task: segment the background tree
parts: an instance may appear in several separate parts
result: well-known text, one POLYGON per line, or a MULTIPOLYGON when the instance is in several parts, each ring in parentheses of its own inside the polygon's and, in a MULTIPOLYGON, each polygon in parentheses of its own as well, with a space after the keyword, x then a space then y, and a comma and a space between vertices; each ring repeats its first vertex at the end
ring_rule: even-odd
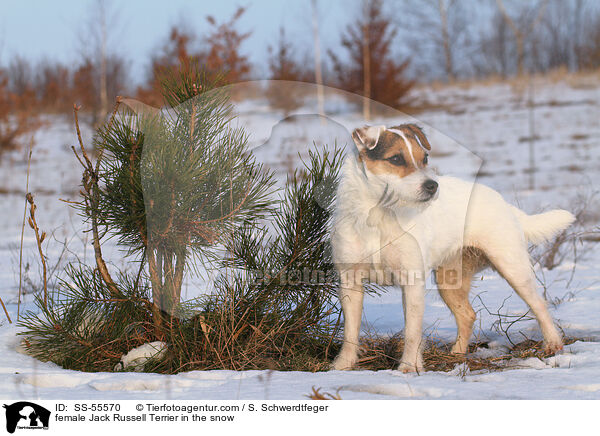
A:
POLYGON ((475 74, 479 77, 486 77, 492 75, 499 75, 504 78, 508 77, 514 69, 513 62, 516 57, 513 55, 514 51, 514 43, 511 32, 506 21, 500 13, 496 11, 492 16, 490 26, 486 26, 479 30, 479 34, 477 42, 479 55, 475 59, 473 63, 475 74))
POLYGON ((311 16, 313 37, 314 55, 314 81, 317 86, 317 91, 318 111, 321 116, 324 116, 324 103, 323 80, 320 36, 318 15, 317 0, 311 0, 311 16))
MULTIPOLYGON (((576 0, 574 10, 572 29, 571 36, 572 34, 572 51, 574 55, 576 68, 578 69, 582 68, 582 63, 584 56, 584 36, 585 36, 589 22, 586 18, 588 10, 588 3, 584 0, 576 0)), ((593 17, 593 14, 589 15, 593 17)))
MULTIPOLYGON (((268 63, 269 69, 269 79, 277 81, 302 82, 307 82, 311 80, 311 76, 310 71, 300 64, 295 57, 292 45, 285 37, 285 30, 281 26, 278 44, 274 49, 271 45, 268 49, 269 55, 268 63)), ((292 110, 300 106, 303 96, 301 91, 298 87, 291 83, 284 84, 275 82, 269 84, 266 95, 270 103, 271 107, 283 110, 285 117, 292 110)))
POLYGON ((591 31, 594 27, 586 17, 595 17, 588 3, 583 0, 564 1, 556 0, 548 0, 541 16, 540 23, 534 30, 534 41, 536 50, 532 54, 536 56, 533 60, 535 71, 546 71, 562 67, 566 68, 571 71, 575 71, 581 68, 585 57, 583 54, 584 40, 590 41, 591 31))
POLYGON ((201 54, 190 47, 195 40, 195 35, 183 26, 172 26, 169 32, 169 36, 158 51, 158 54, 152 57, 151 65, 148 79, 145 85, 138 87, 137 93, 137 97, 146 104, 158 107, 163 105, 164 101, 161 89, 161 84, 166 77, 177 77, 179 72, 192 70, 192 66, 196 66, 200 63, 201 54))
POLYGON ((83 64, 78 67, 73 74, 73 91, 78 103, 83 107, 91 109, 95 115, 99 107, 99 95, 97 82, 96 69, 94 65, 90 60, 86 60, 83 64))
POLYGON ((412 64, 417 68, 419 75, 432 78, 432 73, 437 76, 441 76, 445 81, 454 81, 458 75, 467 73, 465 65, 467 59, 465 52, 469 43, 468 33, 471 27, 465 7, 465 2, 460 0, 424 0, 410 3, 398 12, 403 17, 405 22, 403 36, 410 41, 414 51, 420 53, 412 64))
POLYGON ((409 103, 408 92, 415 82, 406 77, 409 60, 397 61, 398 56, 392 52, 392 47, 398 32, 398 28, 389 15, 383 13, 381 0, 371 0, 367 2, 366 15, 362 14, 352 23, 348 25, 342 35, 341 44, 348 57, 348 61, 343 61, 338 54, 329 49, 328 53, 333 65, 334 79, 332 85, 353 93, 359 94, 395 108, 399 108, 409 103), (364 43, 365 39, 364 29, 367 28, 369 61, 368 66, 370 79, 366 88, 365 83, 364 43), (365 95, 365 90, 370 88, 370 95, 365 95))
POLYGON ((241 47, 244 41, 250 36, 251 32, 240 33, 236 28, 240 19, 246 11, 246 7, 239 7, 228 21, 219 24, 213 16, 207 16, 206 19, 210 26, 208 33, 203 40, 206 47, 206 51, 203 57, 203 64, 213 80, 218 76, 222 76, 222 79, 227 83, 233 83, 246 80, 250 71, 250 64, 247 56, 241 53, 241 47))
POLYGON ((115 52, 114 45, 120 30, 119 21, 120 15, 110 0, 95 0, 90 7, 89 15, 84 28, 78 31, 77 35, 79 47, 80 64, 76 69, 77 79, 73 85, 75 94, 84 99, 85 105, 81 99, 83 109, 91 111, 94 125, 99 119, 108 115, 108 102, 117 96, 123 94, 127 86, 127 70, 124 59, 115 52))
POLYGON ((71 94, 71 77, 70 70, 65 66, 57 62, 43 61, 37 68, 36 86, 41 107, 50 112, 66 112, 72 107, 73 101, 71 94))
POLYGON ((586 27, 586 31, 582 39, 580 51, 580 55, 578 58, 578 64, 580 69, 594 69, 600 67, 600 15, 589 15, 585 21, 587 23, 586 27))
POLYGON ((12 91, 9 81, 9 75, 4 71, 0 69, 0 156, 5 152, 19 148, 25 142, 29 142, 33 134, 41 124, 39 120, 37 108, 31 103, 37 101, 33 92, 27 85, 22 89, 23 93, 17 93, 12 91))
POLYGON ((547 0, 542 0, 529 4, 521 2, 516 7, 515 18, 507 9, 503 0, 496 0, 498 10, 512 32, 515 41, 516 51, 516 73, 520 76, 524 74, 526 57, 526 45, 530 40, 532 34, 543 15, 547 0))
POLYGON ((8 81, 8 85, 11 91, 21 96, 34 91, 34 80, 35 78, 33 66, 28 60, 18 55, 10 60, 6 74, 8 81))
MULTIPOLYGON (((370 35, 370 25, 369 20, 363 19, 361 24, 362 40, 363 84, 363 96, 366 97, 363 101, 363 117, 365 120, 369 120, 371 111, 370 112, 371 85, 371 58, 370 35)), ((369 0, 363 0, 363 11, 362 13, 365 17, 370 15, 370 8, 372 4, 369 0)))
MULTIPOLYGON (((95 63, 90 59, 85 59, 72 73, 72 91, 73 99, 92 115, 92 124, 95 124, 105 113, 101 110, 102 105, 100 88, 101 84, 98 78, 98 69, 95 63)), ((107 58, 105 68, 106 68, 107 94, 114 97, 123 93, 126 88, 127 76, 127 68, 124 60, 115 55, 107 58)))
POLYGON ((250 64, 247 57, 241 53, 241 46, 251 33, 240 33, 236 28, 246 9, 238 8, 231 18, 224 23, 218 24, 215 18, 211 16, 206 17, 209 27, 209 31, 204 37, 200 38, 184 24, 172 26, 167 39, 158 50, 158 54, 152 57, 151 65, 148 79, 145 85, 138 87, 137 97, 149 105, 160 106, 165 103, 161 91, 161 83, 167 78, 177 77, 182 72, 190 72, 202 69, 207 79, 213 83, 218 83, 222 85, 247 79, 250 69, 250 64))

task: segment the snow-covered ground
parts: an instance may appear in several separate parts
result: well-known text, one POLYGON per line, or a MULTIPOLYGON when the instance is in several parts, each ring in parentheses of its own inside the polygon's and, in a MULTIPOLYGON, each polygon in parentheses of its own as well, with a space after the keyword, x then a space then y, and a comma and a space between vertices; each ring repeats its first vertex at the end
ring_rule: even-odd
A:
MULTIPOLYGON (((0 315, 0 391, 5 398, 86 399, 302 399, 316 386, 347 399, 386 399, 403 398, 440 399, 600 399, 600 244, 587 242, 578 247, 576 258, 570 253, 560 266, 550 271, 537 268, 537 274, 546 291, 552 314, 566 336, 585 339, 566 346, 561 354, 542 360, 535 358, 510 362, 508 369, 498 372, 470 372, 461 366, 448 373, 403 374, 393 370, 309 373, 261 371, 193 371, 170 376, 134 373, 83 373, 64 370, 51 363, 42 363, 18 352, 17 328, 0 315)), ((572 209, 587 201, 587 212, 582 215, 582 229, 599 229, 600 212, 593 194, 600 186, 600 78, 589 77, 578 80, 536 81, 533 105, 528 104, 528 89, 508 84, 417 90, 417 95, 435 108, 411 117, 400 113, 373 121, 389 125, 415 120, 424 126, 432 144, 431 164, 444 173, 482 182, 500 191, 508 200, 531 212, 557 207, 572 209), (530 190, 529 153, 530 122, 533 118, 536 137, 534 187, 530 190)), ((38 224, 53 233, 47 245, 50 266, 59 258, 90 260, 91 250, 78 215, 58 198, 75 198, 80 180, 79 166, 69 147, 77 143, 70 119, 48 118, 48 125, 36 134, 29 189, 36 196, 38 224)), ((298 165, 297 152, 304 154, 314 144, 350 144, 349 129, 363 124, 360 115, 333 97, 325 108, 335 114, 321 120, 310 107, 300 109, 297 116, 285 121, 258 99, 239 104, 240 122, 247 128, 256 156, 282 176, 298 165)), ((0 163, 0 294, 14 321, 17 317, 17 293, 19 277, 19 253, 27 161, 25 151, 3 155, 0 163)), ((498 312, 507 315, 524 314, 526 306, 497 274, 486 270, 474 284, 471 296, 478 318, 473 338, 490 343, 488 348, 478 350, 475 355, 484 357, 504 354, 509 340, 494 329, 498 312)), ((395 334, 403 329, 400 292, 392 289, 380 296, 366 297, 363 328, 383 334, 395 334)), ((426 335, 450 342, 455 334, 454 320, 434 289, 428 291, 425 323, 426 335)), ((40 283, 34 236, 26 227, 24 239, 24 301, 20 311, 33 309, 31 289, 40 283)), ((508 331, 513 341, 541 338, 535 320, 520 321, 508 331)), ((107 257, 119 266, 120 255, 115 246, 107 248, 107 257)), ((192 279, 183 291, 188 298, 195 295, 192 279)), ((87 128, 83 133, 88 143, 92 132, 87 128)))

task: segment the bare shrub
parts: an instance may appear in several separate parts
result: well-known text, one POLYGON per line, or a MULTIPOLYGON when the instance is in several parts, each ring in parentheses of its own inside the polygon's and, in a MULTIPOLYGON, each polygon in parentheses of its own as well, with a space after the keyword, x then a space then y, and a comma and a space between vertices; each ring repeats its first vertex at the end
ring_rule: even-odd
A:
MULTIPOLYGON (((311 74, 298 62, 294 58, 293 48, 290 42, 286 39, 283 27, 281 27, 279 40, 276 48, 269 46, 268 50, 270 55, 269 62, 270 80, 280 80, 294 82, 310 81, 311 74)), ((302 90, 292 84, 288 84, 270 83, 266 92, 266 96, 272 108, 282 110, 285 116, 302 104, 302 90)))
POLYGON ((0 155, 7 151, 17 149, 23 145, 23 141, 27 141, 34 132, 40 127, 41 123, 30 102, 34 100, 33 91, 30 90, 20 95, 13 92, 9 89, 8 82, 8 77, 4 71, 0 71, 0 155))
POLYGON ((204 43, 206 47, 203 62, 207 71, 212 75, 212 80, 215 80, 217 76, 222 78, 227 83, 235 83, 246 79, 250 70, 250 64, 246 55, 242 54, 241 50, 241 46, 246 39, 250 36, 251 32, 242 33, 237 30, 238 22, 246 11, 246 7, 238 7, 232 16, 228 21, 218 24, 213 16, 207 16, 206 19, 210 26, 210 30, 204 39, 204 43))
POLYGON ((580 194, 573 202, 571 209, 574 213, 576 219, 574 223, 538 249, 533 250, 532 255, 534 262, 539 264, 548 270, 552 270, 567 260, 569 260, 575 265, 593 246, 583 242, 595 242, 594 234, 600 236, 600 229, 596 221, 597 217, 593 216, 595 209, 595 192, 590 195, 580 194))
POLYGON ((251 33, 240 33, 237 29, 238 21, 247 9, 240 7, 227 22, 218 24, 213 16, 206 16, 210 31, 202 38, 198 38, 196 34, 182 25, 172 27, 169 32, 169 36, 158 51, 158 55, 153 57, 149 77, 147 83, 137 88, 137 98, 149 105, 161 106, 165 103, 160 91, 162 82, 166 79, 181 75, 182 72, 203 71, 207 81, 216 84, 224 84, 238 82, 247 79, 250 68, 249 58, 241 53, 241 46, 251 33))

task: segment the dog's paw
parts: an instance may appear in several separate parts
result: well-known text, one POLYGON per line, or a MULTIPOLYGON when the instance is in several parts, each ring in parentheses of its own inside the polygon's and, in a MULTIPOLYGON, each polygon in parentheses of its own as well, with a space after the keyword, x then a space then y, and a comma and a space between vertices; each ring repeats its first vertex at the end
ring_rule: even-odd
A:
POLYGON ((333 362, 330 367, 330 370, 351 370, 354 366, 357 360, 357 358, 353 358, 345 356, 339 355, 333 362))
POLYGON ((424 372, 424 368, 423 368, 422 364, 412 364, 405 362, 401 362, 398 367, 398 371, 400 371, 404 373, 420 373, 424 372))
POLYGON ((544 343, 544 352, 547 354, 554 354, 559 351, 563 349, 563 343, 561 339, 554 339, 556 340, 546 341, 544 343))
POLYGON ((460 355, 465 355, 467 352, 467 347, 463 344, 459 344, 457 341, 452 347, 450 351, 451 354, 460 355))

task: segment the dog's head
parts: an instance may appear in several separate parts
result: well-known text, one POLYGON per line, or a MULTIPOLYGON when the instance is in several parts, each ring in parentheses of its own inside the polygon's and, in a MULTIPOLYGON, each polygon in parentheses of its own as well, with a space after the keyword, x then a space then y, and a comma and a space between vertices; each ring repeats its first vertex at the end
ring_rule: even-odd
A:
POLYGON ((431 147, 426 137, 420 128, 414 124, 405 124, 388 128, 384 126, 367 126, 355 129, 352 134, 353 139, 358 149, 358 159, 362 162, 370 180, 375 180, 394 196, 393 200, 407 206, 423 206, 436 197, 438 192, 437 176, 428 168, 428 152, 431 147))

